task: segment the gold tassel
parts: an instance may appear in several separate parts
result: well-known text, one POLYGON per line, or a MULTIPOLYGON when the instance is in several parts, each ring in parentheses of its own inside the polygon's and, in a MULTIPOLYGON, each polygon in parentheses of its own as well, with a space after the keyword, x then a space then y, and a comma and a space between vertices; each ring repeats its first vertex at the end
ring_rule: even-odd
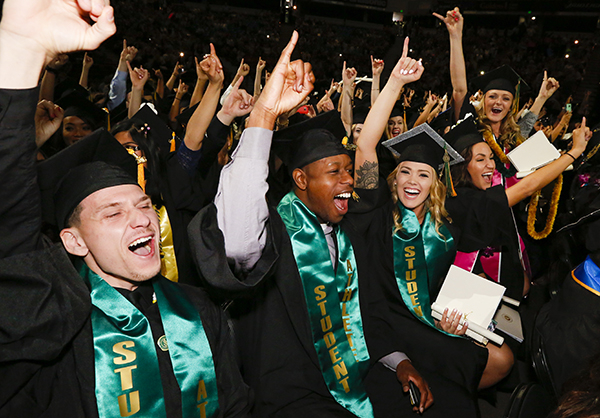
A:
POLYGON ((449 164, 450 158, 448 154, 446 147, 444 150, 445 151, 443 159, 444 163, 444 171, 446 190, 448 196, 454 197, 458 196, 454 188, 449 164))
POLYGON ((136 159, 137 167, 137 179, 138 183, 144 192, 145 193, 146 180, 145 179, 144 165, 147 161, 146 157, 141 157, 134 153, 136 152, 131 149, 127 149, 128 152, 136 159))
POLYGON ((174 152, 176 149, 176 145, 175 132, 172 132, 172 137, 170 143, 170 152, 174 152))

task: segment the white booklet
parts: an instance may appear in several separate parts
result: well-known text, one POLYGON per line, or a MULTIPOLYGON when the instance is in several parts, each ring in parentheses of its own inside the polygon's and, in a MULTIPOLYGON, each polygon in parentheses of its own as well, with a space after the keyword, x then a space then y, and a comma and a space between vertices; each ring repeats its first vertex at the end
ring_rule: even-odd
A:
POLYGON ((432 316, 436 319, 441 319, 445 307, 450 311, 454 309, 463 313, 461 324, 465 321, 469 323, 466 335, 481 343, 486 344, 490 340, 499 345, 503 345, 504 339, 487 329, 502 299, 505 290, 504 286, 452 265, 446 277, 436 301, 432 305, 432 316))
POLYGON ((521 178, 527 175, 557 159, 561 156, 560 152, 553 146, 542 131, 540 130, 506 155, 517 170, 517 178, 521 178))
POLYGON ((519 342, 523 342, 524 339, 520 315, 518 310, 503 302, 494 317, 494 321, 496 322, 496 329, 499 329, 519 342))

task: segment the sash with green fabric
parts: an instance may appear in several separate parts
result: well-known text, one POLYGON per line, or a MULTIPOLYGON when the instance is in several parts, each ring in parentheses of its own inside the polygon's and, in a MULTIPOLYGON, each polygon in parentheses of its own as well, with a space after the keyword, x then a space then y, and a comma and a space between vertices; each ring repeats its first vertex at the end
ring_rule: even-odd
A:
POLYGON ((455 246, 454 239, 445 225, 441 225, 439 230, 443 237, 438 234, 435 229, 435 223, 431 218, 430 213, 426 213, 422 226, 413 211, 405 208, 399 201, 398 205, 402 219, 402 229, 393 234, 393 249, 395 277, 403 300, 413 315, 426 324, 437 329, 431 314, 431 304, 429 292, 429 287, 431 280, 436 285, 451 265, 455 254, 454 248, 455 246))
MULTIPOLYGON (((149 321, 139 310, 116 290, 82 263, 79 272, 91 289, 92 311, 91 317, 95 356, 95 393, 100 417, 166 417, 164 398, 156 351, 149 321)), ((182 418, 217 416, 219 406, 216 379, 211 350, 199 314, 178 286, 161 277, 152 282, 165 334, 157 343, 164 351, 168 350, 176 379, 181 390, 182 418)))
POLYGON ((300 200, 292 190, 281 200, 277 209, 285 225, 291 241, 294 255, 302 283, 309 314, 309 320, 313 338, 313 343, 318 356, 321 372, 331 394, 340 405, 359 417, 373 417, 373 410, 362 381, 369 368, 369 355, 364 337, 359 301, 358 284, 358 275, 353 248, 348 237, 337 227, 336 236, 339 250, 337 271, 334 272, 325 235, 316 217, 300 200))

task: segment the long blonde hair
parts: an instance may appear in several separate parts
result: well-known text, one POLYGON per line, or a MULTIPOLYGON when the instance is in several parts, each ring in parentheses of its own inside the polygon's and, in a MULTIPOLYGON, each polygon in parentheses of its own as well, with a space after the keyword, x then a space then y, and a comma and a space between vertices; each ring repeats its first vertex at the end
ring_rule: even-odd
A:
MULTIPOLYGON (((443 224, 444 219, 451 223, 452 221, 445 207, 446 187, 439 178, 433 167, 429 166, 433 180, 429 191, 429 195, 425 201, 424 209, 425 213, 429 212, 434 223, 436 232, 443 238, 445 238, 441 233, 439 229, 443 224)), ((400 163, 387 178, 387 182, 390 189, 394 206, 393 214, 394 226, 393 234, 402 229, 401 216, 397 203, 399 199, 396 184, 396 176, 400 166, 403 163, 400 163)))
MULTIPOLYGON (((386 124, 385 130, 386 138, 389 139, 393 138, 394 137, 390 128, 389 121, 391 118, 391 116, 388 120, 388 124, 386 124)), ((408 131, 407 125, 406 122, 402 116, 398 116, 401 117, 402 127, 402 133, 404 133, 408 131)))
MULTIPOLYGON (((519 125, 516 122, 516 116, 514 108, 512 107, 501 123, 500 130, 500 137, 495 139, 501 147, 511 149, 522 143, 525 139, 522 135, 519 125)), ((483 99, 480 106, 476 109, 481 133, 488 131, 493 134, 490 122, 485 113, 484 106, 483 104, 485 99, 483 99)))

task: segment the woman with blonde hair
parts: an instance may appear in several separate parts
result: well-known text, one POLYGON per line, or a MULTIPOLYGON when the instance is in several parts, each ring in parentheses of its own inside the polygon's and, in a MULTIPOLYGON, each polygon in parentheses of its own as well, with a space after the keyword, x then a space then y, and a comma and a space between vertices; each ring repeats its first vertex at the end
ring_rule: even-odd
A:
MULTIPOLYGON (((508 374, 514 361, 510 348, 488 345, 488 349, 462 338, 468 326, 459 326, 460 312, 445 312, 441 321, 437 322, 431 317, 431 305, 454 258, 457 244, 461 239, 461 231, 454 226, 444 207, 446 188, 438 176, 438 167, 443 163, 446 152, 458 162, 462 158, 425 123, 388 142, 400 154, 399 163, 387 180, 389 188, 384 186, 385 182, 379 178, 379 164, 375 147, 387 123, 387 117, 403 84, 419 80, 423 70, 422 64, 406 56, 407 40, 404 54, 394 69, 367 118, 358 141, 355 162, 355 190, 360 198, 356 212, 351 221, 357 229, 365 233, 365 238, 370 245, 373 262, 372 287, 378 289, 379 301, 388 305, 390 323, 403 343, 404 353, 422 369, 453 383, 446 386, 458 385, 464 393, 463 401, 443 402, 433 387, 434 407, 443 408, 442 416, 477 416, 476 396, 478 388, 490 387, 508 374)), ((372 401, 377 397, 370 394, 372 401)))

